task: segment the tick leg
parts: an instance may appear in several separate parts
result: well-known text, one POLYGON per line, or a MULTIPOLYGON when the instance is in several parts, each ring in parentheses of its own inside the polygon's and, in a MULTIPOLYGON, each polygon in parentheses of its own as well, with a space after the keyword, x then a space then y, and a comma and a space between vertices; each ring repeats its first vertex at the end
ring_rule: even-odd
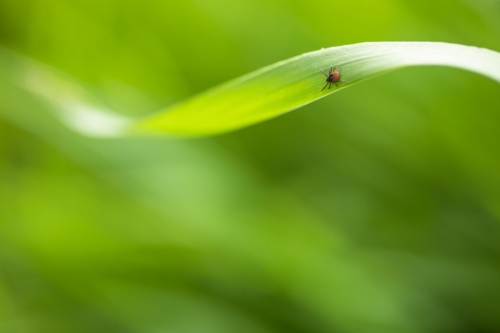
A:
POLYGON ((336 83, 332 83, 337 87, 338 89, 338 85, 336 83))
POLYGON ((336 67, 332 70, 334 71, 338 70, 340 67, 336 67))
POLYGON ((320 70, 327 78, 328 76, 323 70, 320 70))
POLYGON ((323 91, 325 89, 329 82, 328 81, 321 91, 323 91))

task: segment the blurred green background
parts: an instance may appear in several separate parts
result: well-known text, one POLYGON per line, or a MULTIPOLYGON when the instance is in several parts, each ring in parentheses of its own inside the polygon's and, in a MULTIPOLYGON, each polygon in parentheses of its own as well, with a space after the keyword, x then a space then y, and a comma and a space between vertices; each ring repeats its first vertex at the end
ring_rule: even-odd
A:
MULTIPOLYGON (((500 86, 487 78, 450 68, 424 67, 401 70, 355 86, 276 119, 235 132, 211 138, 180 140, 161 138, 92 139, 73 133, 54 119, 51 106, 3 78, 0 87, 0 333, 48 332, 500 332, 500 86)), ((195 0, 0 0, 0 47, 48 65, 72 77, 114 111, 129 115, 146 115, 230 79, 275 62, 320 48, 369 41, 441 41, 486 47, 500 52, 500 2, 496 0, 373 1, 195 0)), ((4 56, 0 66, 10 67, 4 56)))

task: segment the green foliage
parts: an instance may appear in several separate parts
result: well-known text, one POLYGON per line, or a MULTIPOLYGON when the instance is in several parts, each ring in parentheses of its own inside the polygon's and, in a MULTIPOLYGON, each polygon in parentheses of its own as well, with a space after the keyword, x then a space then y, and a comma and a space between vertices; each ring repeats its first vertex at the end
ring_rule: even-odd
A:
MULTIPOLYGON (((307 105, 284 116, 257 124, 255 114, 237 126, 256 125, 221 135, 188 140, 164 138, 166 127, 154 128, 163 134, 99 138, 123 133, 129 119, 147 119, 167 105, 182 106, 220 84, 273 63, 328 46, 373 41, 415 40, 442 41, 500 50, 499 5, 490 1, 332 1, 226 0, 160 1, 0 0, 0 303, 0 333, 120 332, 498 332, 500 257, 500 147, 499 83, 473 73, 442 67, 411 67, 388 73, 307 105)), ((334 57, 284 70, 311 94, 304 104, 327 94, 320 69, 327 70, 334 57)), ((484 51, 471 48, 476 55, 438 53, 450 64, 497 78, 496 65, 479 57, 484 51)), ((350 67, 341 59, 343 79, 353 83, 362 64, 350 67)), ((183 134, 219 133, 236 127, 203 128, 203 121, 197 131, 183 134)), ((259 102, 242 96, 241 107, 259 102)), ((277 83, 294 86, 295 81, 284 77, 277 83)), ((371 75, 384 67, 376 60, 371 75)), ((168 131, 181 134, 180 123, 168 131)), ((271 117, 286 110, 274 108, 271 117)), ((288 98, 304 98, 300 92, 288 98)))

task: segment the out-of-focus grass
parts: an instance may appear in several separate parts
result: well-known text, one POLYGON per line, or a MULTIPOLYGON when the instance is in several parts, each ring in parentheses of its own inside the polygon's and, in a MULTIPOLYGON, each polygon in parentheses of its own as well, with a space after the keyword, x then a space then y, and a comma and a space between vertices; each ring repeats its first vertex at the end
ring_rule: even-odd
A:
MULTIPOLYGON (((180 141, 151 138, 100 140, 84 138, 62 127, 53 117, 50 106, 12 86, 0 87, 0 332, 229 332, 238 331, 259 332, 459 332, 496 331, 499 327, 497 311, 500 301, 499 277, 500 159, 498 126, 500 122, 498 84, 478 75, 445 68, 410 68, 370 81, 277 119, 215 138, 180 141)), ((130 115, 143 115, 265 65, 322 47, 380 40, 433 40, 475 45, 500 51, 498 3, 477 1, 372 2, 190 1, 181 3, 153 1, 4 1, 0 2, 0 40, 2 45, 68 73, 109 107, 130 115)))

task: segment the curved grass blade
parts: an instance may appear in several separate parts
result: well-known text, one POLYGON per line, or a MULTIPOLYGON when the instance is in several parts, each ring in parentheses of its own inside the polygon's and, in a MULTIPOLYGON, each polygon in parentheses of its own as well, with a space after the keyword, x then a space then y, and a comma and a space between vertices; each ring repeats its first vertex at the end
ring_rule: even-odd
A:
POLYGON ((75 130, 91 136, 119 137, 119 136, 157 133, 182 136, 202 136, 220 134, 261 122, 298 108, 358 82, 395 69, 411 66, 432 65, 454 67, 478 73, 500 82, 500 53, 480 48, 454 44, 431 42, 376 42, 334 47, 304 54, 266 67, 201 93, 189 99, 143 119, 131 119, 106 110, 103 106, 96 106, 95 100, 72 80, 49 68, 18 56, 2 56, 4 64, 12 73, 15 83, 52 104, 58 118, 75 130), (321 90, 325 83, 325 77, 319 70, 327 71, 331 66, 339 68, 342 82, 330 89, 321 90))
POLYGON ((430 42, 381 42, 379 43, 366 43, 336 47, 308 53, 274 64, 212 89, 139 122, 135 125, 137 132, 162 132, 186 135, 208 135, 226 132, 254 124, 293 110, 346 87, 379 74, 402 67, 424 65, 439 65, 460 68, 481 74, 500 82, 500 53, 480 48, 453 44, 430 42), (331 90, 320 91, 325 83, 325 78, 319 70, 327 71, 331 67, 340 67, 341 79, 345 83, 338 83, 339 87, 332 86, 331 90))

